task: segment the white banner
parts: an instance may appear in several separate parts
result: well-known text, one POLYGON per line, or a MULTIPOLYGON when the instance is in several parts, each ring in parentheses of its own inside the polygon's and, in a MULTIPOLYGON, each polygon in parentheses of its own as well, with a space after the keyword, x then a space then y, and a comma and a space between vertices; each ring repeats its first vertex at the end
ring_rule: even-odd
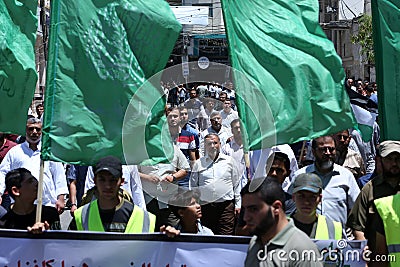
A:
MULTIPOLYGON (((235 267, 243 266, 248 246, 249 238, 245 237, 207 236, 184 235, 171 239, 162 234, 142 234, 138 235, 128 234, 92 233, 56 231, 47 232, 41 235, 35 235, 29 234, 25 231, 8 231, 0 230, 0 267, 120 267, 169 267, 224 266, 235 267)), ((334 240, 315 241, 323 255, 327 266, 366 266, 362 258, 362 252, 365 242, 355 241, 344 242, 340 243, 334 240)))

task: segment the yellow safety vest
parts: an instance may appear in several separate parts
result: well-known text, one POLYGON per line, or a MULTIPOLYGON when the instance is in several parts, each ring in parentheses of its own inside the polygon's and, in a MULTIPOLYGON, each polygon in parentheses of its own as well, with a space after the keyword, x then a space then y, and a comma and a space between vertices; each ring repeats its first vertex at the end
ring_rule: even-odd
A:
POLYGON ((315 239, 320 240, 324 240, 333 239, 338 240, 342 239, 342 225, 340 222, 332 221, 331 219, 327 218, 323 215, 318 215, 317 227, 315 237, 315 239))
MULTIPOLYGON (((105 232, 101 219, 98 206, 98 202, 99 201, 95 200, 81 207, 74 212, 75 222, 76 220, 77 229, 81 231, 92 231, 105 232)), ((133 211, 126 226, 124 233, 153 233, 154 231, 156 219, 155 215, 148 212, 135 205, 133 211)))
POLYGON ((400 266, 400 217, 400 194, 390 196, 374 200, 374 202, 378 212, 382 219, 384 226, 385 233, 388 250, 389 255, 394 255, 393 258, 395 257, 395 261, 390 262, 390 266, 400 266))

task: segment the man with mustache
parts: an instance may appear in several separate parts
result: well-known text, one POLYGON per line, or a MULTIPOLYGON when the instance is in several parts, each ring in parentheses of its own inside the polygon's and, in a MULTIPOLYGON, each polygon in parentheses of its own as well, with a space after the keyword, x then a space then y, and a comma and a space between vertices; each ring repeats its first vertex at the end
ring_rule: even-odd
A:
POLYGON ((241 191, 242 203, 242 209, 244 209, 244 219, 248 229, 253 236, 250 242, 245 261, 245 267, 250 267, 258 266, 262 267, 275 266, 305 266, 310 267, 323 266, 319 260, 320 256, 318 249, 306 234, 297 228, 294 223, 293 219, 286 217, 285 210, 285 195, 281 185, 275 178, 268 177, 264 179, 255 179, 248 183, 241 191))
POLYGON ((223 235, 233 235, 234 231, 234 227, 235 215, 239 215, 241 206, 240 197, 240 189, 239 180, 240 176, 235 161, 232 157, 220 153, 220 148, 221 144, 218 134, 212 133, 205 136, 204 140, 205 156, 196 161, 193 166, 190 183, 192 189, 199 189, 202 208, 203 217, 202 221, 206 227, 210 228, 214 234, 223 235))
MULTIPOLYGON (((14 169, 23 167, 30 171, 35 178, 39 179, 41 146, 42 122, 36 118, 28 118, 26 125, 26 141, 23 143, 13 147, 6 155, 0 166, 0 201, 2 200, 1 196, 5 190, 5 177, 8 172, 14 169)), ((61 162, 48 161, 44 161, 43 190, 43 205, 55 207, 61 215, 65 206, 65 195, 68 194, 68 190, 64 167, 61 162)))
POLYGON ((219 112, 215 111, 210 114, 210 118, 211 126, 206 129, 200 133, 200 154, 201 156, 205 155, 205 145, 204 147, 205 137, 209 134, 217 134, 219 138, 221 144, 224 145, 226 144, 228 140, 232 135, 230 132, 230 130, 222 125, 222 118, 219 112))
POLYGON ((348 214, 355 202, 360 191, 353 174, 347 169, 334 163, 336 156, 336 148, 334 138, 331 136, 324 136, 314 139, 312 142, 312 151, 315 158, 314 163, 302 168, 295 173, 296 176, 302 173, 315 173, 321 178, 323 191, 322 192, 322 200, 317 209, 317 213, 321 214, 334 221, 341 222, 343 226, 346 224, 348 214))

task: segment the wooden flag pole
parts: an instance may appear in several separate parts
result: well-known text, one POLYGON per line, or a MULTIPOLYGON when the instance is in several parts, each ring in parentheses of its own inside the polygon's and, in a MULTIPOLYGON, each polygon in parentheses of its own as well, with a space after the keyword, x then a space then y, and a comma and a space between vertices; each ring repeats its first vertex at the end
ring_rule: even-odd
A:
POLYGON ((303 156, 304 156, 304 152, 305 146, 307 142, 308 141, 304 140, 302 146, 299 157, 299 162, 298 160, 299 164, 301 164, 303 156))
POLYGON ((36 222, 41 222, 42 205, 43 201, 43 185, 44 167, 44 162, 41 158, 40 165, 40 171, 38 183, 37 198, 36 218, 36 222))

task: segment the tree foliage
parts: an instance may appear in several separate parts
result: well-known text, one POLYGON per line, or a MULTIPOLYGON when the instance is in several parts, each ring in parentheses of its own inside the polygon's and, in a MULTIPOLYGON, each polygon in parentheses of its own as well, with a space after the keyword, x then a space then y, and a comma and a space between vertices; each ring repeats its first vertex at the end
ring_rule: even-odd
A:
POLYGON ((358 32, 357 34, 351 36, 351 41, 355 44, 359 44, 361 47, 361 52, 365 57, 370 64, 374 64, 375 60, 374 55, 373 34, 372 27, 372 16, 367 14, 364 14, 358 18, 359 27, 358 32))

